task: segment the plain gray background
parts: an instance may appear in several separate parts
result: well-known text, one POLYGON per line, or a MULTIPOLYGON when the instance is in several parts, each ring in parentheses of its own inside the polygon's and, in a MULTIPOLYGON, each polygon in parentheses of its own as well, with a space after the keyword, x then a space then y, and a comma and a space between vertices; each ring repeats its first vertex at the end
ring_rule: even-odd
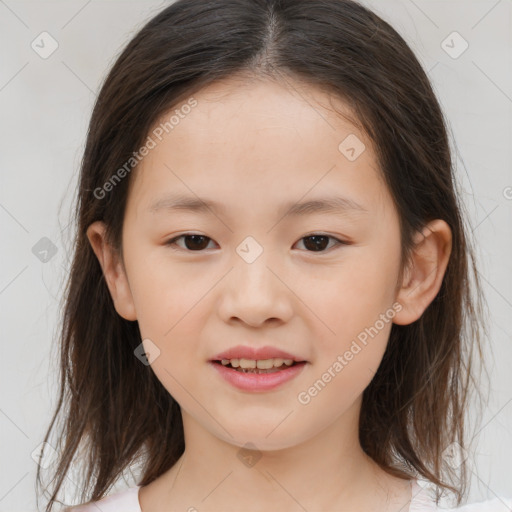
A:
MULTIPOLYGON (((97 90, 116 56, 139 28, 170 2, 105 0, 61 1, 28 1, 0 0, 0 173, 0 222, 2 243, 0 273, 1 342, 3 355, 0 361, 1 396, 0 401, 0 512, 35 511, 35 455, 47 428, 56 399, 57 338, 61 290, 71 258, 70 235, 67 229, 89 117, 97 90), (52 40, 41 32, 48 32, 59 47, 48 57, 37 52, 31 47, 45 38, 44 51, 50 51, 52 40)), ((491 316, 489 343, 494 354, 487 353, 491 378, 490 400, 485 409, 476 451, 470 454, 473 481, 469 501, 512 495, 512 388, 512 267, 510 255, 512 251, 512 8, 510 0, 415 0, 375 1, 365 2, 395 27, 413 48, 429 75, 449 121, 457 163, 457 174, 468 210, 478 252, 481 275, 491 316)), ((119 490, 128 484, 119 482, 119 490)))

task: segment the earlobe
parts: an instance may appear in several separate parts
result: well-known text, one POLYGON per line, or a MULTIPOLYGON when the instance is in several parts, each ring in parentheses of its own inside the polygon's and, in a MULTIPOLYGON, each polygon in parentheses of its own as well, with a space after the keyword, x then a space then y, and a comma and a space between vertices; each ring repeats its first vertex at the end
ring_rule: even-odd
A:
POLYGON ((89 226, 87 230, 87 236, 93 250, 100 264, 101 268, 116 310, 121 317, 133 321, 137 319, 134 303, 125 270, 115 250, 106 240, 106 227, 104 223, 100 221, 96 221, 89 226))
POLYGON ((438 219, 427 224, 420 232, 416 233, 414 240, 415 245, 400 287, 396 299, 402 306, 401 311, 395 315, 393 322, 399 325, 407 325, 418 320, 439 292, 450 257, 452 245, 452 236, 451 229, 445 221, 438 219))

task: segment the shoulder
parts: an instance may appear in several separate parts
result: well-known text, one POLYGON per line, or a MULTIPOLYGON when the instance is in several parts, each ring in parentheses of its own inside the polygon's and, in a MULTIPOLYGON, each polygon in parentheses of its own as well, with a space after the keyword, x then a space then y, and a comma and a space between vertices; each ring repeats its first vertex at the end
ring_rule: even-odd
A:
POLYGON ((512 512, 512 497, 508 497, 500 496, 493 499, 464 505, 459 507, 451 508, 446 508, 436 505, 432 486, 419 480, 412 480, 412 499, 409 512, 475 512, 512 512))
POLYGON ((451 509, 445 509, 445 512, 457 511, 458 512, 512 512, 512 498, 500 498, 502 497, 476 503, 468 504, 457 508, 451 509))
POLYGON ((139 486, 134 486, 127 489, 105 497, 100 500, 72 507, 65 508, 62 512, 97 512, 101 510, 101 512, 118 512, 121 510, 124 512, 142 512, 139 503, 138 496, 139 486))

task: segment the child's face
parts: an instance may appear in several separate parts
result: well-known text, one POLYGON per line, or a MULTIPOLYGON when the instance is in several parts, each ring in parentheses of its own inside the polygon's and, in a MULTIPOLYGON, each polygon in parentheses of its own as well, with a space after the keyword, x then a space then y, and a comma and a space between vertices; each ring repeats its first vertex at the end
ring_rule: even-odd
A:
POLYGON ((221 439, 242 447, 248 440, 261 449, 285 448, 307 440, 329 427, 354 429, 362 395, 381 362, 391 328, 400 258, 400 236, 398 216, 388 190, 379 175, 375 155, 368 138, 341 117, 317 104, 329 105, 328 96, 318 90, 294 84, 294 88, 260 82, 244 85, 221 81, 194 95, 197 104, 160 140, 150 133, 156 144, 137 169, 128 199, 123 234, 123 252, 131 297, 117 300, 116 307, 123 316, 138 320, 142 336, 157 346, 161 353, 152 363, 153 371, 181 406, 186 429, 199 426, 221 439), (308 361, 299 374, 277 388, 263 392, 243 391, 224 380, 209 361, 215 355, 236 345, 273 346, 308 361), (363 208, 285 215, 285 205, 341 196, 359 204, 363 208), (219 203, 219 210, 192 211, 162 207, 151 212, 153 204, 177 195, 219 203), (165 244, 172 238, 191 233, 209 238, 199 240, 180 238, 173 247, 165 244), (319 240, 316 252, 314 240, 303 238, 314 234, 334 237, 319 240), (351 134, 357 135, 343 147, 338 146, 351 134), (337 245, 335 238, 351 244, 337 245), (364 142, 366 148, 354 161, 364 142))

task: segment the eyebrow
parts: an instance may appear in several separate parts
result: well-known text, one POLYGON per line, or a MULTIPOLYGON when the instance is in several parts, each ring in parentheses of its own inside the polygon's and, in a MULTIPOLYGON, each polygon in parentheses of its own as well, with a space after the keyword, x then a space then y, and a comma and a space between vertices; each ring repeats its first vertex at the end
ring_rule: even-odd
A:
MULTIPOLYGON (((370 213, 367 209, 360 204, 349 198, 343 197, 327 197, 299 202, 292 202, 282 205, 280 211, 281 216, 289 215, 292 216, 301 216, 318 213, 370 213)), ((167 196, 158 200, 147 209, 151 213, 157 213, 162 210, 166 211, 181 210, 202 213, 213 213, 211 212, 225 213, 226 209, 225 205, 216 201, 205 198, 203 199, 197 197, 187 196, 167 196)))

